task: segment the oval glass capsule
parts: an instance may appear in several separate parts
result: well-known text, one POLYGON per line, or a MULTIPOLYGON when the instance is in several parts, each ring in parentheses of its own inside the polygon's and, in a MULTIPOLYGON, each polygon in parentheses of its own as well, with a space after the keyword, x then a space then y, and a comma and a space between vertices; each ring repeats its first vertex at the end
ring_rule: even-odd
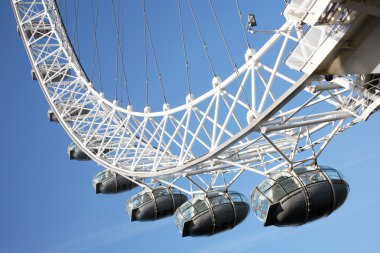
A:
POLYGON ((152 221, 173 215, 177 208, 187 201, 188 197, 178 190, 173 188, 160 187, 152 190, 146 189, 136 194, 129 199, 127 203, 127 211, 132 221, 152 221))
POLYGON ((277 172, 272 174, 253 190, 251 197, 251 202, 253 210, 258 219, 264 222, 265 226, 275 225, 276 226, 298 226, 329 215, 343 204, 347 197, 349 190, 349 186, 338 171, 332 168, 325 166, 308 166, 304 167, 293 168, 293 172, 285 171, 277 172))
POLYGON ((104 170, 95 175, 95 176, 93 180, 93 186, 97 195, 99 193, 108 194, 113 194, 131 190, 132 189, 138 186, 137 185, 137 184, 122 176, 109 170, 104 170))
POLYGON ((199 196, 190 200, 185 203, 176 211, 175 218, 176 225, 183 237, 188 236, 209 236, 226 230, 231 229, 243 221, 247 216, 249 212, 249 206, 248 201, 244 195, 236 192, 211 192, 204 196, 199 196))

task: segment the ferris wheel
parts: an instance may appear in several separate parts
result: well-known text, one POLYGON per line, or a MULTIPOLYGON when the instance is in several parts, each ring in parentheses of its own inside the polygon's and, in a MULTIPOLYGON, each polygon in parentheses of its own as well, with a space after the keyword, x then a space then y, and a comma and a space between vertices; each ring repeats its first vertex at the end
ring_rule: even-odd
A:
MULTIPOLYGON (((32 78, 38 81, 51 109, 48 113, 50 121, 59 122, 73 141, 67 151, 72 160, 92 160, 106 169, 95 176, 93 183, 96 193, 117 193, 141 186, 144 190, 128 199, 127 210, 132 221, 156 220, 174 214, 176 224, 182 236, 194 236, 211 235, 234 227, 245 219, 251 206, 256 216, 267 226, 297 226, 330 214, 344 203, 350 188, 338 170, 318 164, 318 158, 334 136, 367 119, 378 110, 380 103, 380 60, 378 44, 379 39, 380 17, 370 9, 379 4, 369 1, 294 0, 283 3, 283 24, 270 30, 261 30, 253 13, 244 16, 238 1, 234 1, 236 20, 245 50, 241 65, 234 57, 217 3, 211 0, 207 2, 215 29, 230 68, 219 76, 197 11, 191 0, 174 0, 178 13, 178 35, 183 55, 187 91, 180 104, 172 106, 166 94, 147 9, 148 1, 140 0, 144 26, 145 70, 147 66, 149 49, 153 68, 156 73, 163 102, 161 108, 153 108, 149 102, 149 76, 145 77, 146 106, 140 111, 130 102, 131 90, 125 81, 128 100, 126 106, 118 100, 109 101, 105 94, 87 74, 80 60, 79 53, 69 36, 61 14, 61 5, 54 0, 37 0, 33 1, 11 0, 21 37, 32 65, 32 78), (191 18, 212 78, 202 81, 202 87, 209 87, 197 95, 190 84, 189 59, 192 53, 187 43, 185 10, 191 18), (251 205, 244 195, 230 189, 245 171, 264 176, 265 180, 257 187, 252 186, 251 205), (267 34, 262 44, 257 45, 248 38, 267 34)), ((116 50, 121 55, 118 61, 122 75, 125 80, 124 46, 119 33, 121 24, 112 0, 113 17, 116 28, 116 50)), ((91 21, 94 28, 94 60, 98 53, 96 31, 97 22, 94 14, 91 21)))

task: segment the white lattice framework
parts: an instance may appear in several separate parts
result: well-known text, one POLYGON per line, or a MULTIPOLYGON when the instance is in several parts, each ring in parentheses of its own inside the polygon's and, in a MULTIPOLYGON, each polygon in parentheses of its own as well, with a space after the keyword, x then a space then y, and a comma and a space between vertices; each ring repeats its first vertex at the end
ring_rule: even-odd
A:
MULTIPOLYGON (((164 103, 162 111, 152 111, 147 106, 143 112, 133 111, 132 107, 122 108, 104 98, 103 94, 96 91, 81 66, 69 40, 57 6, 54 0, 39 0, 29 1, 11 0, 19 30, 33 68, 33 73, 38 80, 48 102, 62 126, 78 147, 100 165, 147 186, 148 181, 143 178, 151 178, 158 182, 177 187, 188 193, 193 193, 192 184, 203 190, 219 187, 229 187, 245 170, 264 175, 273 171, 306 163, 315 162, 333 136, 345 130, 365 118, 377 108, 379 101, 378 90, 367 86, 359 75, 336 76, 330 83, 321 77, 313 75, 314 70, 350 29, 350 22, 311 26, 306 30, 299 26, 308 15, 301 15, 298 20, 290 18, 284 19, 285 23, 274 32, 272 37, 258 50, 248 49, 245 58, 245 64, 235 69, 225 80, 215 76, 210 90, 199 97, 187 96, 183 105, 173 108, 164 103), (264 58, 271 50, 278 56, 271 62, 264 58), (190 189, 181 184, 181 180, 190 180, 190 189), (220 186, 217 178, 224 178, 220 186), (300 76, 295 81, 293 76, 300 76)), ((303 1, 309 4, 299 7, 294 3, 288 8, 311 8, 316 1, 303 1)), ((322 10, 320 15, 326 15, 322 10)))

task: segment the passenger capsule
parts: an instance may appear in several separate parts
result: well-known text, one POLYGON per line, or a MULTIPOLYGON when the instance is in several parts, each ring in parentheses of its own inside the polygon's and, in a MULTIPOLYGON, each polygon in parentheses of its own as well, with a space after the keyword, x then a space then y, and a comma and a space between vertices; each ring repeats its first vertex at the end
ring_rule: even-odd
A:
POLYGON ((68 155, 70 160, 85 161, 91 160, 91 158, 83 151, 74 143, 73 143, 68 146, 68 151, 67 149, 68 155))
POLYGON ((49 109, 47 114, 50 122, 60 123, 59 122, 59 121, 57 117, 54 112, 50 109, 49 109))
POLYGON ((249 212, 249 206, 248 201, 244 195, 236 192, 212 192, 204 196, 198 196, 188 201, 178 208, 175 214, 175 219, 176 225, 183 237, 188 236, 209 236, 226 230, 231 229, 243 221, 247 216, 249 212))
POLYGON ((138 186, 137 185, 137 184, 122 176, 109 170, 104 170, 95 175, 93 179, 93 186, 97 195, 99 193, 108 194, 113 194, 131 190, 132 189, 138 186))
POLYGON ((173 215, 176 210, 180 206, 188 200, 187 196, 182 193, 178 190, 173 188, 168 188, 161 187, 151 190, 146 189, 138 193, 130 198, 127 203, 127 211, 132 221, 152 221, 173 215))
MULTIPOLYGON (((67 151, 68 153, 69 158, 70 160, 87 161, 92 159, 82 150, 74 143, 71 143, 68 147, 67 151)), ((96 144, 95 143, 93 148, 90 147, 90 150, 95 154, 99 152, 98 148, 96 144)), ((109 152, 112 149, 106 148, 102 150, 102 153, 105 154, 109 152)))
POLYGON ((72 110, 67 114, 71 117, 80 116, 78 115, 82 116, 87 115, 90 111, 90 109, 86 108, 76 108, 72 110))
MULTIPOLYGON (((42 79, 47 79, 52 82, 60 82, 66 80, 70 77, 70 69, 65 68, 64 66, 54 65, 38 65, 37 67, 39 72, 41 75, 42 79)), ((36 74, 34 70, 31 71, 32 79, 34 80, 38 80, 36 74)))
POLYGON ((252 208, 258 218, 263 221, 265 226, 275 225, 276 226, 298 226, 329 215, 343 204, 347 197, 349 190, 349 186, 338 171, 332 168, 324 166, 307 166, 303 167, 294 168, 293 172, 283 171, 272 174, 257 187, 254 190, 251 195, 252 208))
MULTIPOLYGON (((28 38, 34 37, 36 39, 40 38, 45 35, 46 35, 52 31, 52 26, 48 23, 41 20, 42 21, 33 21, 29 23, 26 23, 22 26, 25 33, 28 38)), ((21 36, 21 32, 19 26, 18 28, 18 32, 21 36)))
MULTIPOLYGON (((83 109, 78 108, 76 109, 74 109, 67 113, 68 116, 69 114, 69 117, 83 116, 87 115, 90 111, 90 109, 86 108, 81 108, 83 109)), ((55 114, 51 109, 49 109, 47 114, 50 122, 60 123, 59 122, 58 118, 55 114)), ((65 120, 67 117, 66 115, 65 120)))

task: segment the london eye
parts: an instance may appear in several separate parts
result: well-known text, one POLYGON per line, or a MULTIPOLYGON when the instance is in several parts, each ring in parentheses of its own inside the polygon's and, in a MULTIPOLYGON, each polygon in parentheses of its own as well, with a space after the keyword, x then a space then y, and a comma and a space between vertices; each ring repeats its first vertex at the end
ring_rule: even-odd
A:
POLYGON ((349 184, 338 169, 319 163, 319 158, 333 138, 354 126, 368 120, 380 107, 380 61, 379 48, 380 20, 379 3, 375 1, 284 1, 276 27, 268 27, 261 23, 250 3, 235 1, 224 3, 217 1, 173 1, 167 8, 157 9, 148 1, 110 1, 106 3, 95 0, 80 5, 88 11, 88 17, 79 16, 79 2, 69 4, 65 1, 45 0, 26 1, 11 0, 17 24, 17 30, 23 42, 32 67, 31 76, 39 85, 49 105, 48 120, 60 124, 72 141, 67 150, 69 160, 92 161, 104 168, 93 177, 94 192, 98 194, 116 194, 141 187, 141 191, 130 197, 126 204, 126 210, 132 222, 153 221, 170 216, 182 236, 209 236, 237 227, 251 211, 264 226, 299 226, 329 215, 344 204, 350 190, 349 184), (260 178, 262 183, 251 186, 251 196, 239 192, 239 181, 248 175, 260 178), (100 50, 109 47, 117 54, 109 56, 116 63, 109 80, 102 61, 109 54, 100 50), (104 36, 100 21, 113 39, 106 45, 100 45, 99 36, 104 36), (102 8, 108 8, 111 15, 106 21, 99 14, 102 8), (167 24, 160 24, 160 15, 171 15, 167 24), (135 18, 135 7, 139 10, 139 19, 135 18), (83 44, 83 33, 88 40, 83 44))

